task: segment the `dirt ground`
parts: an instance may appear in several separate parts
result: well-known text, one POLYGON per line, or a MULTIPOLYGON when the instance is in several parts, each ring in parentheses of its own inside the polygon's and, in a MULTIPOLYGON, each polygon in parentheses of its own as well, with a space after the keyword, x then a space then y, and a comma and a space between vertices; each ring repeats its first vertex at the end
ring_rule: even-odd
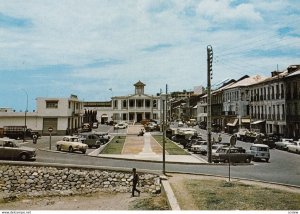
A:
POLYGON ((142 192, 141 197, 131 197, 131 193, 112 193, 98 192, 93 194, 83 195, 79 195, 63 197, 59 196, 51 197, 29 198, 20 199, 6 203, 0 203, 0 210, 130 210, 134 203, 138 200, 149 197, 149 194, 143 193, 142 192))

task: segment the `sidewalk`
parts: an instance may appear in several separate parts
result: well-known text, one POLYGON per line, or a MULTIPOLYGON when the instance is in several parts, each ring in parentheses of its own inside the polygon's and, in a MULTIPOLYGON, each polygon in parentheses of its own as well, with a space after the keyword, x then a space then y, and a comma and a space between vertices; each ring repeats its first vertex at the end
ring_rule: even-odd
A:
MULTIPOLYGON (((144 127, 140 125, 130 125, 128 128, 127 135, 122 152, 122 154, 100 154, 96 152, 93 152, 92 156, 96 156, 104 158, 113 158, 118 159, 150 161, 157 162, 163 162, 163 154, 162 146, 153 138, 151 134, 147 132, 142 136, 137 136, 140 130, 144 127)), ((169 155, 166 151, 165 158, 166 163, 187 163, 196 164, 207 163, 207 161, 195 155, 169 155)))

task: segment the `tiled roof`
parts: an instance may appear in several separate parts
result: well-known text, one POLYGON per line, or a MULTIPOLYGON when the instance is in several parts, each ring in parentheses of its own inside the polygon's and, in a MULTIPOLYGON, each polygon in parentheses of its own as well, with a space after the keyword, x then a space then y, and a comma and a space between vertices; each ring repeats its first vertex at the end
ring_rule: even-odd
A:
POLYGON ((300 75, 300 70, 296 71, 286 76, 289 77, 299 75, 300 75))
POLYGON ((241 80, 231 85, 227 88, 225 89, 229 89, 239 87, 247 86, 261 82, 265 80, 266 78, 267 77, 263 77, 259 75, 254 75, 256 76, 252 76, 241 80))

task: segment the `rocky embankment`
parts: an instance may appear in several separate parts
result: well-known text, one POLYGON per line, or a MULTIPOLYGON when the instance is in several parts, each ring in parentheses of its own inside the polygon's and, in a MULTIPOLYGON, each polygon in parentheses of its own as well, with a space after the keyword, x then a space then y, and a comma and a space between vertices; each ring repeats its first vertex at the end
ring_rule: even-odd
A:
MULTIPOLYGON (((99 191, 112 192, 131 192, 132 176, 130 172, 123 172, 104 170, 98 170, 63 168, 55 167, 33 166, 0 165, 0 192, 3 196, 3 198, 8 197, 25 195, 23 196, 43 196, 66 195, 70 195, 84 193, 90 193, 99 191)), ((140 181, 139 189, 143 192, 154 193, 160 193, 161 187, 159 175, 139 173, 140 181)))

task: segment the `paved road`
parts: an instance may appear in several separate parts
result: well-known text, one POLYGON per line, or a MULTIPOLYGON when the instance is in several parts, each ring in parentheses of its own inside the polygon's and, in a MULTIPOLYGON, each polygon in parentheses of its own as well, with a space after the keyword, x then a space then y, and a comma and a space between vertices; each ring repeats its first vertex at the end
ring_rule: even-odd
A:
MULTIPOLYGON (((270 163, 262 162, 253 162, 254 165, 231 166, 231 176, 252 179, 290 184, 300 186, 300 155, 274 149, 271 152, 271 156, 270 163)), ((162 172, 162 163, 145 162, 130 160, 119 160, 94 157, 78 153, 58 152, 54 152, 39 150, 36 161, 39 162, 60 163, 67 164, 90 165, 101 166, 117 167, 145 169, 158 171, 162 172)), ((166 171, 171 172, 200 173, 228 176, 228 166, 224 165, 208 165, 174 164, 170 164, 166 163, 166 171)), ((40 142, 36 145, 33 145, 39 148, 43 146, 47 148, 49 146, 49 142, 40 142)), ((249 148, 251 144, 238 141, 237 144, 246 148, 249 148)), ((222 134, 223 140, 228 140, 230 136, 222 134)), ((204 130, 200 130, 198 131, 205 135, 206 131, 204 130)), ((126 133, 126 130, 119 130, 118 132, 126 133)), ((103 131, 104 127, 100 127, 98 131, 103 131)), ((56 143, 53 137, 53 145, 56 143)), ((88 153, 94 150, 89 150, 88 153)))

